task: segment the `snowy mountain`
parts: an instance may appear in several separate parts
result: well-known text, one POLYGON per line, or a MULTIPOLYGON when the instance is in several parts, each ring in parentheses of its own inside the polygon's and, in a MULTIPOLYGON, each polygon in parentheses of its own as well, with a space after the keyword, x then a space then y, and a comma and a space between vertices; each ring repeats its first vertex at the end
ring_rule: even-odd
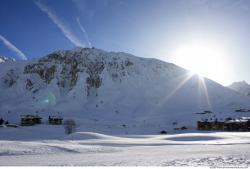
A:
POLYGON ((8 61, 15 61, 15 59, 6 57, 4 56, 0 56, 0 63, 2 63, 8 61))
POLYGON ((169 130, 186 126, 188 129, 195 128, 197 119, 206 118, 210 120, 217 118, 220 119, 228 117, 246 116, 246 113, 236 113, 235 110, 241 108, 249 109, 250 98, 241 95, 211 80, 190 74, 190 72, 173 64, 154 59, 137 57, 130 54, 123 53, 109 52, 93 48, 77 48, 72 50, 66 50, 54 52, 42 58, 26 61, 6 62, 0 65, 0 116, 9 119, 9 121, 16 123, 20 123, 20 115, 25 114, 38 114, 45 119, 50 115, 55 115, 59 114, 65 118, 71 118, 75 119, 78 125, 89 131, 116 133, 155 133, 161 130, 169 130), (199 113, 210 109, 213 113, 199 113))
POLYGON ((239 81, 241 82, 235 82, 233 83, 229 86, 228 87, 244 95, 249 96, 250 96, 250 86, 247 82, 243 81, 239 81))

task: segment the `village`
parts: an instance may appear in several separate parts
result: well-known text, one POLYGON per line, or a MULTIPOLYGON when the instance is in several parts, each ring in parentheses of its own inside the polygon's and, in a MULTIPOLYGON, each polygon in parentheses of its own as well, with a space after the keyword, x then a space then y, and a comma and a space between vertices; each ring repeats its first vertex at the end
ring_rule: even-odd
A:
MULTIPOLYGON (((202 119, 197 121, 197 129, 200 130, 208 130, 229 131, 239 131, 243 132, 250 131, 250 117, 241 117, 237 118, 227 117, 224 121, 221 117, 219 120, 217 118, 213 118, 215 117, 215 113, 211 111, 207 111, 207 110, 200 113, 195 113, 197 114, 206 115, 206 114, 210 116, 210 118, 202 118, 202 119)), ((234 111, 237 112, 238 112, 238 110, 234 111)))
MULTIPOLYGON (((197 130, 210 131, 227 131, 250 132, 250 117, 248 117, 234 118, 228 117, 224 119, 226 120, 220 119, 221 120, 211 118, 210 120, 202 118, 201 119, 197 121, 196 128, 197 130)), ((43 118, 38 115, 21 115, 20 121, 20 125, 14 124, 10 124, 8 120, 4 120, 3 118, 0 118, 0 127, 16 127, 14 128, 21 126, 32 126, 38 124, 42 124, 42 121, 43 118)), ((48 120, 46 122, 44 119, 43 123, 45 123, 51 125, 62 125, 63 123, 63 118, 60 116, 48 116, 48 120)), ((205 111, 201 113, 195 113, 198 114, 213 114, 213 112, 209 111, 205 111)), ((164 129, 164 132, 160 132, 160 134, 167 134, 167 133, 164 129)), ((183 130, 188 128, 184 127, 180 129, 183 130)))
MULTIPOLYGON (((36 124, 41 124, 43 118, 37 115, 23 115, 21 116, 20 125, 23 126, 32 126, 36 124)), ((48 119, 48 124, 51 125, 61 125, 63 121, 63 118, 60 116, 49 116, 48 119)), ((3 118, 0 118, 0 127, 15 127, 15 128, 19 126, 19 125, 14 124, 10 124, 8 120, 4 120, 3 118)))

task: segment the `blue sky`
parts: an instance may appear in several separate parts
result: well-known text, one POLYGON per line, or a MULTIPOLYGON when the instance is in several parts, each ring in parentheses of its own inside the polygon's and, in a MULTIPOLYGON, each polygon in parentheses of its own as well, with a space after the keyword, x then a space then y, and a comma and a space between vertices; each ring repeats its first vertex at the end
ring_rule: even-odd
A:
MULTIPOLYGON (((131 53, 138 56, 145 57, 151 57, 179 64, 174 55, 178 49, 193 42, 200 43, 209 46, 217 45, 223 52, 221 67, 226 66, 227 68, 218 76, 208 73, 209 78, 217 81, 222 84, 227 85, 234 81, 245 80, 250 82, 250 77, 248 73, 250 69, 249 63, 250 59, 249 53, 250 35, 250 1, 246 0, 39 0, 0 0, 0 55, 9 56, 18 59, 30 59, 43 56, 53 51, 61 49, 70 49, 80 45, 87 47, 91 45, 109 51, 121 51, 131 53)), ((197 62, 190 56, 189 62, 194 62, 193 65, 203 63, 197 62)), ((213 67, 212 60, 210 64, 211 69, 217 69, 221 66, 213 67)), ((209 48, 213 51, 214 47, 209 48)))

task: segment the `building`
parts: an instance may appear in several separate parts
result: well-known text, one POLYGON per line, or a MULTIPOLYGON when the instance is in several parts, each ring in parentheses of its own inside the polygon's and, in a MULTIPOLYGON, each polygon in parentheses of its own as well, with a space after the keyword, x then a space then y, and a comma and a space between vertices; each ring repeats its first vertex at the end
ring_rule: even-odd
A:
POLYGON ((197 129, 200 130, 214 130, 231 131, 250 131, 250 117, 243 117, 239 119, 234 119, 222 121, 214 121, 210 122, 206 121, 198 121, 197 124, 197 129))
POLYGON ((59 116, 49 116, 49 124, 54 125, 61 125, 63 120, 63 118, 59 116))
POLYGON ((22 116, 21 117, 21 125, 24 126, 31 126, 37 124, 41 124, 41 122, 42 118, 40 116, 36 115, 35 116, 33 115, 24 115, 22 116))

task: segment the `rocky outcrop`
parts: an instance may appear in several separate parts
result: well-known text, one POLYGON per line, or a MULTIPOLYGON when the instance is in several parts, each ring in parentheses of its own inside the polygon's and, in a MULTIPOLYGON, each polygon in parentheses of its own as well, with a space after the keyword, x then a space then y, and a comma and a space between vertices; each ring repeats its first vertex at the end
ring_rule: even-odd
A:
POLYGON ((15 84, 16 84, 19 77, 12 68, 11 70, 7 71, 9 72, 7 73, 6 74, 3 78, 2 81, 3 79, 4 86, 11 87, 15 84))
POLYGON ((48 67, 41 63, 37 63, 33 64, 25 66, 24 70, 24 74, 35 74, 39 75, 42 80, 46 83, 49 84, 52 79, 54 78, 54 74, 56 70, 56 66, 55 65, 48 67))
MULTIPOLYGON (((55 81, 57 86, 62 90, 67 92, 73 89, 76 85, 80 76, 85 77, 85 84, 81 84, 87 88, 85 88, 87 97, 88 96, 92 95, 97 96, 98 94, 98 90, 102 85, 102 74, 105 68, 110 77, 114 81, 122 82, 122 78, 127 75, 133 74, 133 69, 129 69, 134 66, 134 63, 127 58, 118 57, 119 53, 112 53, 112 57, 106 56, 107 52, 95 49, 89 48, 78 48, 74 50, 59 51, 52 53, 44 57, 25 65, 23 73, 26 76, 24 84, 26 89, 30 91, 38 91, 43 86, 51 85, 51 81, 55 81), (36 83, 44 83, 38 85, 36 83)), ((14 74, 13 70, 6 74, 4 83, 10 88, 16 82, 16 78, 14 74)))
MULTIPOLYGON (((104 68, 105 67, 103 62, 95 61, 97 62, 91 62, 88 64, 86 73, 90 76, 86 78, 87 88, 87 96, 91 95, 90 94, 91 87, 92 88, 97 89, 101 86, 102 82, 102 79, 100 75, 102 72, 104 68)), ((97 95, 97 91, 95 94, 97 95)))

